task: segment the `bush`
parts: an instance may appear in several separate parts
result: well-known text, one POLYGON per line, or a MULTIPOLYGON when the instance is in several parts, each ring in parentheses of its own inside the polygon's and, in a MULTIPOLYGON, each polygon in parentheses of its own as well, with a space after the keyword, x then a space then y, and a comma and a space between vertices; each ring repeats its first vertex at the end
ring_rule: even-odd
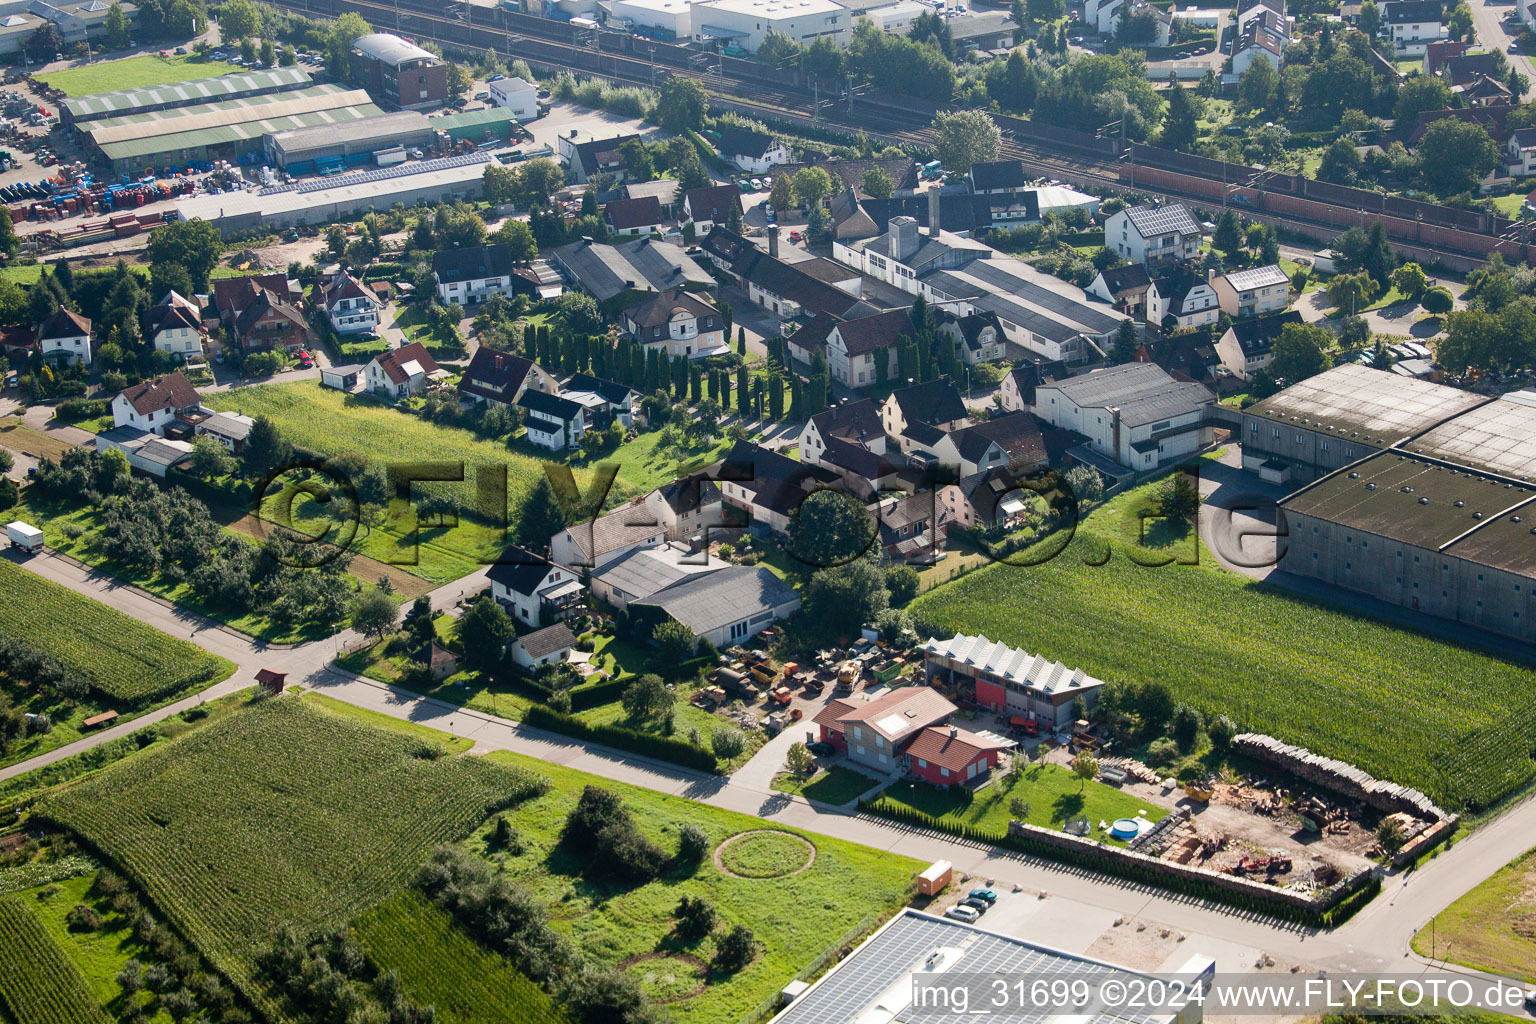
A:
POLYGON ((92 400, 81 398, 69 398, 56 405, 55 416, 59 419, 71 423, 104 416, 110 412, 110 404, 102 400, 92 400))
POLYGON ((665 853, 648 839, 628 818, 627 812, 623 821, 611 824, 597 834, 595 847, 588 867, 600 875, 639 886, 651 881, 659 875, 667 860, 665 853))
POLYGON ((716 951, 712 966, 718 971, 724 974, 734 973, 747 965, 757 953, 757 944, 751 930, 742 925, 738 925, 717 940, 716 951))
POLYGON ((1454 306, 1454 297, 1448 289, 1442 286, 1436 286, 1426 290, 1421 297, 1421 303, 1424 309, 1431 314, 1442 315, 1451 311, 1454 306))
POLYGON ((1187 753, 1192 749, 1203 725, 1199 711, 1189 705, 1179 705, 1174 714, 1171 725, 1171 731, 1180 751, 1187 753))
POLYGON ((1155 766, 1163 766, 1171 764, 1178 759, 1180 753, 1178 745, 1174 740, 1165 737, 1154 741, 1149 745, 1147 752, 1147 761, 1155 766))
POLYGON ((701 862, 710 850, 710 841, 708 835, 700 826, 690 822, 682 825, 679 831, 678 853, 677 857, 679 861, 685 864, 695 865, 701 862))
POLYGON ((100 914, 92 908, 84 904, 76 904, 68 913, 66 917, 67 925, 71 931, 97 931, 103 923, 100 914))
POLYGON ((916 570, 910 566, 889 566, 885 571, 885 580, 890 604, 894 606, 904 605, 916 597, 919 588, 920 578, 916 570))
POLYGON ((1211 741, 1213 748, 1220 752, 1224 752, 1229 749, 1238 731, 1237 727, 1233 721, 1225 715, 1219 715, 1207 724, 1207 734, 1211 741))
POLYGON ((677 920, 676 931, 679 937, 689 942, 698 941, 711 933, 715 928, 717 916, 713 906, 703 899, 685 896, 680 901, 674 911, 674 916, 677 920))
POLYGON ((740 730, 726 725, 715 729, 711 738, 711 748, 718 759, 729 761, 744 752, 746 745, 746 735, 740 730))

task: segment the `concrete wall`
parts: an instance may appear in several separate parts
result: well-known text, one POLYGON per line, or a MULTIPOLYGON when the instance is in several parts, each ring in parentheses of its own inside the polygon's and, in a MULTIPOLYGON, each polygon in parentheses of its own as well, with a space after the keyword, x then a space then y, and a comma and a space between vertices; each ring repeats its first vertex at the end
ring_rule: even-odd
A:
POLYGON ((1377 452, 1379 447, 1359 440, 1317 431, 1305 427, 1242 413, 1242 438, 1244 468, 1257 470, 1259 464, 1270 458, 1280 459, 1291 467, 1292 479, 1298 482, 1309 482, 1377 452))

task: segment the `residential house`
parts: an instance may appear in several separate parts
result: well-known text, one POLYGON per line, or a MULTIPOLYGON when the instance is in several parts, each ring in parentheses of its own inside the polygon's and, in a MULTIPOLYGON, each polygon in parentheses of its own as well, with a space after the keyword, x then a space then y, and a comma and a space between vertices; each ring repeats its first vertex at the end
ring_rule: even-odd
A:
POLYGON ((575 636, 563 621, 512 639, 508 645, 514 663, 526 671, 531 672, 541 667, 566 661, 576 642, 575 636))
POLYGON ((1054 661, 977 636, 956 635, 946 640, 931 638, 923 645, 926 678, 951 685, 961 697, 1017 720, 1016 725, 1028 721, 1040 722, 1047 731, 1066 730, 1096 704, 1103 687, 1103 681, 1054 661))
POLYGON ((1457 47, 1461 52, 1443 51, 1438 67, 1425 73, 1437 74, 1448 82, 1453 90, 1472 84, 1484 77, 1498 77, 1499 66, 1506 62, 1497 60, 1494 51, 1472 54, 1466 53, 1467 42, 1447 40, 1437 40, 1426 46, 1425 59, 1426 67, 1432 62, 1431 51, 1438 47, 1457 47))
POLYGON ((1149 290, 1149 322, 1168 330, 1188 329, 1216 323, 1220 313, 1219 299, 1216 290, 1209 281, 1186 267, 1175 267, 1156 279, 1153 290, 1149 290))
POLYGON ((791 515, 812 491, 835 485, 840 479, 838 474, 820 466, 799 462, 778 453, 746 441, 737 441, 725 458, 707 471, 709 477, 720 486, 723 503, 745 512, 751 521, 781 536, 787 532, 791 515))
POLYGON ((706 297, 680 288, 670 288, 647 296, 620 312, 620 322, 629 335, 648 348, 657 347, 671 356, 698 358, 724 354, 729 351, 729 339, 724 336, 724 316, 706 297))
POLYGON ((130 467, 158 478, 165 478, 170 469, 188 459, 194 450, 188 441, 162 437, 135 427, 122 426, 96 434, 95 448, 99 453, 117 449, 124 454, 130 467))
POLYGON ((1273 346, 1286 324, 1302 324, 1303 320, 1299 311, 1290 310, 1283 313, 1242 319, 1234 322, 1216 343, 1216 352, 1220 358, 1221 365, 1241 380, 1249 380, 1253 374, 1269 365, 1273 360, 1273 346))
POLYGON ((1012 525, 1028 511, 1029 502, 1037 491, 1032 487, 1025 487, 1021 476, 1005 468, 988 470, 960 478, 939 488, 939 500, 943 504, 946 526, 967 530, 1012 525))
POLYGON ((1179 263, 1198 255, 1203 236, 1201 227, 1183 204, 1171 203, 1161 206, 1148 205, 1128 207, 1110 216, 1106 222, 1106 245, 1119 255, 1133 262, 1144 264, 1150 268, 1179 263))
POLYGON ((913 327, 908 309, 897 309, 834 323, 827 334, 825 346, 828 370, 832 378, 849 388, 861 388, 896 379, 898 375, 898 349, 901 339, 910 336, 913 327))
POLYGON ((1284 27, 1284 18, 1266 10, 1261 16, 1249 21, 1233 37, 1230 57, 1234 74, 1240 75, 1256 60, 1263 59, 1269 61, 1277 70, 1282 63, 1284 50, 1289 40, 1284 27))
POLYGON ((1038 386, 1036 393, 1036 414, 1053 426, 1075 431, 1087 438, 1085 455, 1078 457, 1076 448, 1069 452, 1083 462, 1094 463, 1091 452, 1140 473, 1177 463, 1201 450, 1212 441, 1212 428, 1204 423, 1206 410, 1214 401, 1214 395, 1201 384, 1176 380, 1156 364, 1133 362, 1038 386))
POLYGON ((633 427, 638 393, 626 385, 580 373, 572 375, 560 393, 561 397, 582 405, 587 409, 588 425, 606 429, 615 419, 627 430, 633 427))
POLYGON ((791 154, 787 145, 771 135, 753 130, 729 126, 721 129, 718 149, 720 156, 748 174, 757 175, 766 173, 774 167, 789 163, 791 154))
POLYGON ((571 570, 516 546, 507 546, 499 560, 487 570, 491 596, 505 607, 508 614, 519 627, 534 629, 569 618, 576 613, 582 601, 583 589, 578 575, 571 570))
POLYGON ((865 694, 831 700, 811 721, 819 727, 819 739, 844 752, 852 763, 884 774, 897 775, 905 771, 904 755, 908 747, 924 729, 945 724, 958 708, 936 690, 926 686, 907 686, 890 690, 872 698, 865 694))
POLYGON ((1155 287, 1145 265, 1139 262, 1101 271, 1086 290, 1088 294, 1111 304, 1115 310, 1144 321, 1150 321, 1148 310, 1156 300, 1155 287))
POLYGON ((912 494, 881 496, 875 508, 882 559, 889 564, 932 564, 944 556, 947 534, 947 510, 934 489, 925 489, 912 494))
POLYGON ((887 440, 881 424, 877 403, 870 399, 859 399, 840 403, 812 417, 801 431, 798 441, 801 462, 837 473, 842 479, 842 487, 864 500, 871 500, 879 491, 908 490, 912 483, 902 477, 907 461, 899 456, 887 457, 887 440))
POLYGON ((615 244, 596 243, 586 239, 554 249, 550 256, 566 281, 603 303, 633 299, 634 293, 682 289, 697 293, 708 293, 716 287, 716 281, 682 246, 645 237, 615 244))
POLYGON ((1042 383, 1062 379, 1069 375, 1065 363, 1042 361, 1026 361, 1013 368, 1003 380, 999 389, 999 396, 1003 410, 1009 412, 1031 412, 1035 405, 1037 387, 1042 383))
POLYGON ((512 281, 514 266, 510 247, 503 243, 434 252, 433 264, 438 300, 444 304, 455 303, 462 307, 472 306, 494 295, 510 298, 514 294, 512 281))
POLYGON ((626 170, 621 148, 631 141, 640 142, 640 135, 632 133, 600 139, 574 131, 569 134, 562 134, 557 138, 559 160, 566 165, 568 181, 578 184, 585 184, 598 173, 610 173, 620 182, 624 181, 626 170))
POLYGON ((651 628, 669 618, 681 623, 692 631, 696 639, 708 639, 718 649, 741 644, 774 623, 788 618, 799 610, 801 599, 796 591, 767 568, 732 565, 713 572, 691 575, 629 605, 631 621, 642 629, 647 625, 651 628))
POLYGON ((1510 136, 1505 145, 1505 150, 1508 173, 1514 177, 1528 177, 1536 174, 1536 127, 1516 129, 1510 136))
POLYGON ((1222 311, 1233 317, 1261 316, 1272 312, 1284 310, 1290 303, 1290 280, 1277 263, 1266 266, 1236 271, 1214 276, 1211 282, 1215 290, 1222 311))
POLYGON ((604 216, 611 232, 619 236, 636 236, 662 233, 666 219, 659 200, 653 195, 637 198, 624 198, 611 201, 604 206, 604 216))
POLYGON ((421 393, 430 379, 443 374, 432 357, 421 343, 411 343, 379 354, 364 366, 363 377, 367 390, 396 399, 421 393))
POLYGON ((976 733, 953 725, 924 728, 907 748, 906 762, 909 773, 924 782, 938 786, 972 783, 988 777, 993 769, 999 767, 1003 754, 1017 746, 1017 742, 991 732, 976 733))
POLYGON ((644 499, 637 498, 611 512, 580 523, 569 525, 550 539, 551 558, 559 564, 574 569, 600 567, 634 549, 660 545, 668 539, 668 527, 652 505, 644 499))
POLYGON ((1435 75, 1442 74, 1454 85, 1457 81, 1448 69, 1452 60, 1466 55, 1470 45, 1467 41, 1446 39, 1433 40, 1426 45, 1421 70, 1424 75, 1435 75))
POLYGON ((1025 188, 1030 180, 1024 169, 1022 162, 1018 160, 1001 160, 973 164, 969 172, 969 177, 972 193, 980 195, 1005 195, 1017 192, 1025 188))
POLYGON ((1033 416, 1025 412, 997 416, 972 425, 948 432, 931 450, 941 463, 959 467, 959 476, 966 477, 995 468, 1006 468, 1023 474, 1046 465, 1048 458, 1044 436, 1033 416))
POLYGON ((93 361, 91 342, 92 321, 61 306, 56 313, 39 326, 36 333, 36 343, 45 362, 52 364, 66 363, 70 364, 81 363, 88 367, 93 361))
POLYGON ((1444 17, 1444 5, 1438 0, 1394 0, 1386 6, 1382 28, 1391 39, 1399 54, 1413 56, 1422 54, 1429 42, 1440 39, 1445 32, 1444 17))
POLYGON ((898 442, 902 452, 909 452, 915 447, 927 448, 941 440, 944 433, 962 426, 968 422, 968 414, 958 391, 947 376, 935 380, 911 385, 892 392, 881 405, 880 415, 885 434, 898 442))
POLYGON ((559 390, 555 382, 548 373, 529 359, 480 345, 460 378, 459 391, 461 401, 493 402, 508 406, 516 405, 527 389, 554 394, 559 390))
POLYGON ((718 484, 698 473, 677 479, 654 490, 645 496, 644 504, 664 527, 668 540, 692 543, 696 538, 707 544, 707 533, 710 528, 722 528, 726 526, 722 496, 718 484))
POLYGON ((527 441, 539 447, 559 451, 576 446, 590 424, 585 406, 555 394, 526 389, 516 403, 524 412, 527 441))
POLYGON ((744 284, 750 300, 786 320, 825 312, 849 320, 876 309, 861 300, 862 280, 858 272, 828 260, 817 258, 789 264, 771 254, 777 249, 777 233, 771 229, 769 255, 752 245, 731 268, 744 284))
POLYGON ((988 362, 1003 361, 1008 357, 1006 334, 998 315, 991 311, 975 311, 963 314, 957 314, 945 309, 936 309, 935 313, 938 323, 938 333, 954 340, 963 361, 970 366, 988 362))
POLYGON ((1278 16, 1283 19, 1285 12, 1284 0, 1239 0, 1236 9, 1235 29, 1240 33, 1255 19, 1265 19, 1278 16))
POLYGON ((281 348, 291 353, 304 349, 308 342, 308 324, 300 308, 301 294, 282 272, 221 279, 212 281, 212 305, 229 334, 229 341, 237 351, 244 352, 281 348))
POLYGON ((353 275, 344 271, 339 271, 319 286, 319 305, 327 314, 333 329, 342 336, 374 331, 378 327, 382 305, 376 293, 366 287, 353 275))
POLYGON ((230 453, 238 455, 242 452, 245 441, 254 425, 254 418, 239 413, 217 412, 195 423, 195 435, 200 436, 209 436, 220 442, 230 453))
POLYGON ((733 218, 739 223, 741 211, 740 191, 733 184, 709 186, 687 190, 684 194, 682 205, 682 222, 694 224, 696 236, 705 236, 717 223, 728 227, 733 218))
POLYGON ((1220 363, 1213 340, 1214 328, 1208 327, 1165 337, 1150 338, 1142 342, 1134 357, 1135 361, 1155 364, 1176 378, 1205 382, 1220 363))
POLYGON ((179 419, 196 416, 203 411, 199 394, 187 379, 179 371, 142 382, 118 393, 113 399, 111 405, 114 427, 127 427, 163 436, 167 435, 167 428, 179 419))
POLYGON ((183 299, 179 302, 158 304, 149 308, 145 316, 145 333, 155 349, 166 353, 179 362, 185 362, 202 355, 205 333, 200 314, 195 306, 183 299))
POLYGON ((1460 95, 1467 104, 1474 107, 1507 106, 1512 102, 1513 95, 1510 89, 1502 82, 1488 75, 1483 75, 1468 84, 1454 87, 1452 91, 1460 95))

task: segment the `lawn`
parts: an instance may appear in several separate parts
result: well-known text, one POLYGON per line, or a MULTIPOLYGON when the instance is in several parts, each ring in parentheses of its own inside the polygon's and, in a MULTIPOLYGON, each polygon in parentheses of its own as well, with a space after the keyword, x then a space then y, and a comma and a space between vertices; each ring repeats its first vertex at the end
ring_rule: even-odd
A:
POLYGON ((786 982, 820 965, 822 955, 874 927, 907 899, 913 877, 924 865, 904 857, 813 834, 793 833, 804 840, 776 837, 777 825, 765 836, 761 820, 503 752, 492 752, 486 759, 539 772, 552 780, 552 790, 508 813, 528 851, 504 862, 508 879, 528 887, 549 905, 555 925, 601 967, 629 966, 650 993, 676 999, 664 1008, 674 1021, 735 1022, 771 1005, 786 982), (814 850, 814 863, 797 873, 767 878, 739 878, 724 873, 708 858, 689 875, 668 874, 658 881, 636 887, 617 887, 579 877, 579 865, 557 843, 567 815, 586 785, 599 785, 620 795, 639 827, 664 850, 676 850, 678 828, 687 821, 706 831, 713 847, 742 832, 756 832, 739 855, 751 868, 777 872, 802 868, 814 850), (764 947, 760 956, 736 975, 710 980, 696 995, 688 995, 698 977, 686 961, 664 954, 685 954, 709 960, 714 940, 684 943, 672 932, 672 910, 684 895, 704 898, 714 905, 726 928, 743 923, 764 947))
POLYGON ((302 699, 282 697, 262 701, 191 733, 176 743, 141 754, 43 799, 36 813, 80 835, 130 878, 166 919, 243 992, 270 1013, 272 1004, 253 977, 253 959, 279 927, 290 924, 303 933, 327 924, 345 924, 402 888, 433 847, 464 838, 497 809, 506 808, 536 789, 537 777, 481 758, 444 757, 440 742, 384 731, 302 699))
POLYGON ((1433 929, 1427 924, 1416 933, 1411 944, 1418 955, 1441 959, 1536 984, 1536 903, 1532 897, 1536 890, 1536 849, 1532 849, 1490 877, 1434 918, 1433 929))
POLYGON ((13 265, 0 268, 0 279, 14 283, 21 286, 27 286, 35 283, 41 278, 42 264, 33 263, 21 265, 13 265))
POLYGON ((401 308, 393 325, 401 331, 409 342, 418 342, 424 345, 436 359, 451 359, 462 358, 465 352, 464 340, 456 330, 442 331, 427 321, 425 304, 415 304, 401 308))
MULTIPOLYGON (((1419 788, 1452 809, 1481 808, 1528 784, 1536 775, 1524 737, 1536 730, 1536 710, 1529 701, 1536 674, 1523 666, 1219 569, 1209 553, 1199 552, 1199 565, 1137 566, 1127 556, 1137 528, 1132 512, 1156 483, 1117 497, 1086 517, 1066 551, 1036 566, 994 564, 917 598, 909 610, 925 629, 940 635, 980 633, 1115 682, 1160 681, 1208 715, 1227 713, 1244 728, 1265 733, 1353 763, 1376 776, 1419 788)), ((1165 523, 1150 532, 1169 546, 1143 552, 1191 560, 1198 554, 1192 537, 1173 541, 1165 523)), ((1062 546, 1058 536, 1036 547, 1040 556, 1062 546)))
POLYGON ((1085 816, 1093 827, 1089 837, 1113 844, 1124 845, 1097 826, 1124 817, 1135 818, 1140 810, 1148 821, 1158 821, 1168 813, 1165 809, 1143 801, 1106 784, 1090 781, 1085 783, 1063 766, 1038 762, 1029 766, 1011 787, 1012 775, 996 778, 967 805, 957 794, 922 782, 898 781, 883 792, 882 796, 896 804, 912 808, 931 815, 987 829, 1004 831, 1013 817, 1041 827, 1059 830, 1070 820, 1085 816), (1027 814, 1021 817, 1010 806, 1016 798, 1028 803, 1027 814))
POLYGON ((83 976, 48 933, 23 896, 0 897, 0 1012, 0 1016, 17 1024, 108 1024, 110 1019, 93 996, 83 976))
POLYGON ((227 62, 199 59, 193 55, 160 57, 153 54, 93 63, 67 69, 35 74, 37 79, 73 97, 216 77, 243 69, 227 62))
POLYGON ((516 1022, 520 1024, 560 1024, 564 1020, 547 994, 508 965, 501 957, 489 952, 463 933, 447 914, 414 890, 402 892, 363 916, 352 929, 380 970, 396 970, 404 987, 420 1005, 433 1005, 440 1024, 485 1024, 489 1022, 516 1022))
POLYGON ((800 795, 808 799, 839 806, 851 802, 863 793, 877 785, 876 781, 854 770, 841 766, 835 765, 829 768, 821 770, 807 780, 801 780, 783 772, 772 781, 771 786, 776 791, 800 795))

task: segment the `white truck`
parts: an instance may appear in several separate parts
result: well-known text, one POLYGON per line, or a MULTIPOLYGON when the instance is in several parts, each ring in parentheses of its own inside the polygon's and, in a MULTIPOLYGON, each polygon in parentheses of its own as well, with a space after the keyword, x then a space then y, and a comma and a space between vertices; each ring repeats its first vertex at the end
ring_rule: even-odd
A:
POLYGON ((44 547, 44 535, 42 530, 20 521, 14 521, 6 525, 6 533, 11 547, 20 548, 31 554, 40 553, 44 547))

